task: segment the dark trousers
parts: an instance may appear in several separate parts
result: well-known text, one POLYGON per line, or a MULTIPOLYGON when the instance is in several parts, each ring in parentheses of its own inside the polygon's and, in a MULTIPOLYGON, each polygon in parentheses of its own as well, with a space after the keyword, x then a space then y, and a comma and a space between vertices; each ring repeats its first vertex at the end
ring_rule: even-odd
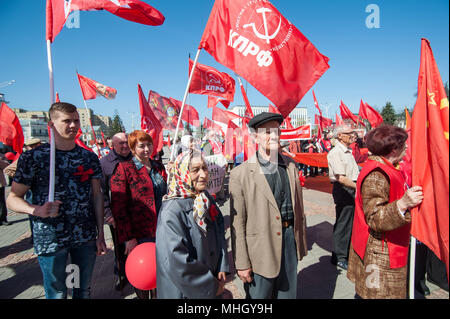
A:
POLYGON ((332 195, 336 206, 336 220, 333 229, 333 240, 332 259, 335 261, 341 261, 348 260, 348 255, 349 251, 355 206, 355 190, 345 187, 341 184, 336 182, 333 185, 332 195))
POLYGON ((6 222, 7 220, 7 211, 5 195, 5 188, 7 187, 0 187, 0 222, 6 222))
POLYGON ((245 283, 244 287, 246 294, 246 299, 296 299, 297 287, 297 252, 294 232, 294 228, 292 226, 283 229, 282 250, 282 255, 280 271, 277 277, 273 278, 266 278, 257 274, 253 273, 253 281, 250 283, 245 283))
POLYGON ((112 236, 114 247, 115 258, 114 263, 114 273, 120 277, 125 277, 125 264, 127 256, 125 254, 125 244, 123 243, 119 243, 116 232, 115 228, 111 225, 109 225, 112 236))

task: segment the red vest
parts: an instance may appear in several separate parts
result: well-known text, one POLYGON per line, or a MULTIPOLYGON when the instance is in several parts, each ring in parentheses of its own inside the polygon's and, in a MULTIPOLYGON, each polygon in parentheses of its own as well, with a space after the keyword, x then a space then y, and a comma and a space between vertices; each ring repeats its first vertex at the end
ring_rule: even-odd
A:
MULTIPOLYGON (((369 234, 369 227, 366 222, 363 210, 363 205, 361 195, 361 191, 362 183, 367 175, 376 168, 380 168, 388 175, 390 182, 390 190, 389 203, 399 199, 404 195, 406 188, 405 180, 400 171, 396 169, 389 163, 384 164, 373 160, 368 160, 360 172, 357 182, 357 192, 355 200, 355 211, 351 242, 355 251, 363 261, 369 234)), ((410 223, 397 229, 383 233, 383 246, 385 238, 387 241, 390 264, 390 268, 400 268, 406 266, 408 258, 409 243, 410 235, 410 223)))

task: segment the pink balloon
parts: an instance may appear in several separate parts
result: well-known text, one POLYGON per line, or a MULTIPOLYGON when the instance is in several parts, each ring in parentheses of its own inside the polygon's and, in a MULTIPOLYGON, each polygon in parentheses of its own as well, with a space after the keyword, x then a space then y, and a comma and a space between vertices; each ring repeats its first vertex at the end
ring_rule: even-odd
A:
POLYGON ((128 257, 126 261, 125 268, 126 275, 128 280, 131 285, 138 289, 143 290, 151 290, 156 288, 156 264, 155 243, 150 242, 146 243, 143 243, 135 247, 131 252, 128 257))

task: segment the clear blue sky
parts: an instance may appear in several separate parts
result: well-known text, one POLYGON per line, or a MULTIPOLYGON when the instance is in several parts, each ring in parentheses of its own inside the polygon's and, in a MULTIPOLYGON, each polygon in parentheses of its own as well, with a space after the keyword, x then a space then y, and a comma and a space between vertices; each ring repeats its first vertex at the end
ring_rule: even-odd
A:
MULTIPOLYGON (((429 40, 444 82, 449 80, 449 0, 420 1, 416 0, 321 0, 311 1, 289 0, 271 0, 272 4, 304 34, 322 53, 330 58, 330 68, 313 87, 320 105, 329 104, 329 116, 333 118, 341 99, 354 113, 358 112, 361 98, 375 108, 381 109, 387 101, 391 101, 397 111, 414 107, 420 56, 420 40, 423 36, 429 40), (380 29, 368 29, 365 24, 368 14, 364 10, 371 3, 377 4, 380 10, 380 29)), ((155 27, 142 25, 124 20, 105 11, 80 12, 79 28, 64 28, 52 44, 55 79, 55 88, 62 100, 84 107, 75 71, 118 90, 116 99, 109 101, 101 97, 88 101, 88 105, 95 113, 112 116, 116 108, 127 129, 131 130, 131 112, 135 112, 135 129, 140 126, 137 84, 141 84, 146 95, 150 89, 162 95, 182 99, 187 82, 188 72, 188 53, 194 56, 213 4, 212 0, 171 1, 155 0, 144 0, 165 14, 166 20, 162 26, 155 27)), ((15 84, 5 88, 0 88, 0 92, 5 93, 10 107, 19 107, 31 110, 48 110, 50 100, 45 35, 45 0, 2 0, 0 4, 0 82, 15 80, 15 84)), ((207 96, 190 94, 189 101, 199 111, 201 120, 212 112, 206 108, 207 96)), ((248 84, 248 97, 252 105, 268 105, 269 100, 248 84)), ((233 76, 233 72, 216 62, 206 51, 202 51, 198 62, 212 66, 233 76)), ((298 105, 308 107, 309 117, 315 113, 312 94, 309 90, 298 105)), ((233 105, 243 105, 243 98, 237 89, 233 105)))

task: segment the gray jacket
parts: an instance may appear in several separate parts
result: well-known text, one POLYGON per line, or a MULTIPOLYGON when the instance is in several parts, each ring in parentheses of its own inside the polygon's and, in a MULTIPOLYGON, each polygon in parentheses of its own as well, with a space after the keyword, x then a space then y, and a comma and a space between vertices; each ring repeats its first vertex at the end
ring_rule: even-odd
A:
POLYGON ((157 292, 159 299, 181 299, 185 298, 194 299, 216 298, 218 283, 217 276, 219 272, 229 272, 229 267, 224 228, 224 219, 213 199, 208 195, 212 204, 217 208, 218 214, 213 222, 208 213, 205 219, 207 226, 207 233, 203 234, 194 221, 192 212, 193 198, 167 200, 163 202, 158 218, 156 237, 157 292))

